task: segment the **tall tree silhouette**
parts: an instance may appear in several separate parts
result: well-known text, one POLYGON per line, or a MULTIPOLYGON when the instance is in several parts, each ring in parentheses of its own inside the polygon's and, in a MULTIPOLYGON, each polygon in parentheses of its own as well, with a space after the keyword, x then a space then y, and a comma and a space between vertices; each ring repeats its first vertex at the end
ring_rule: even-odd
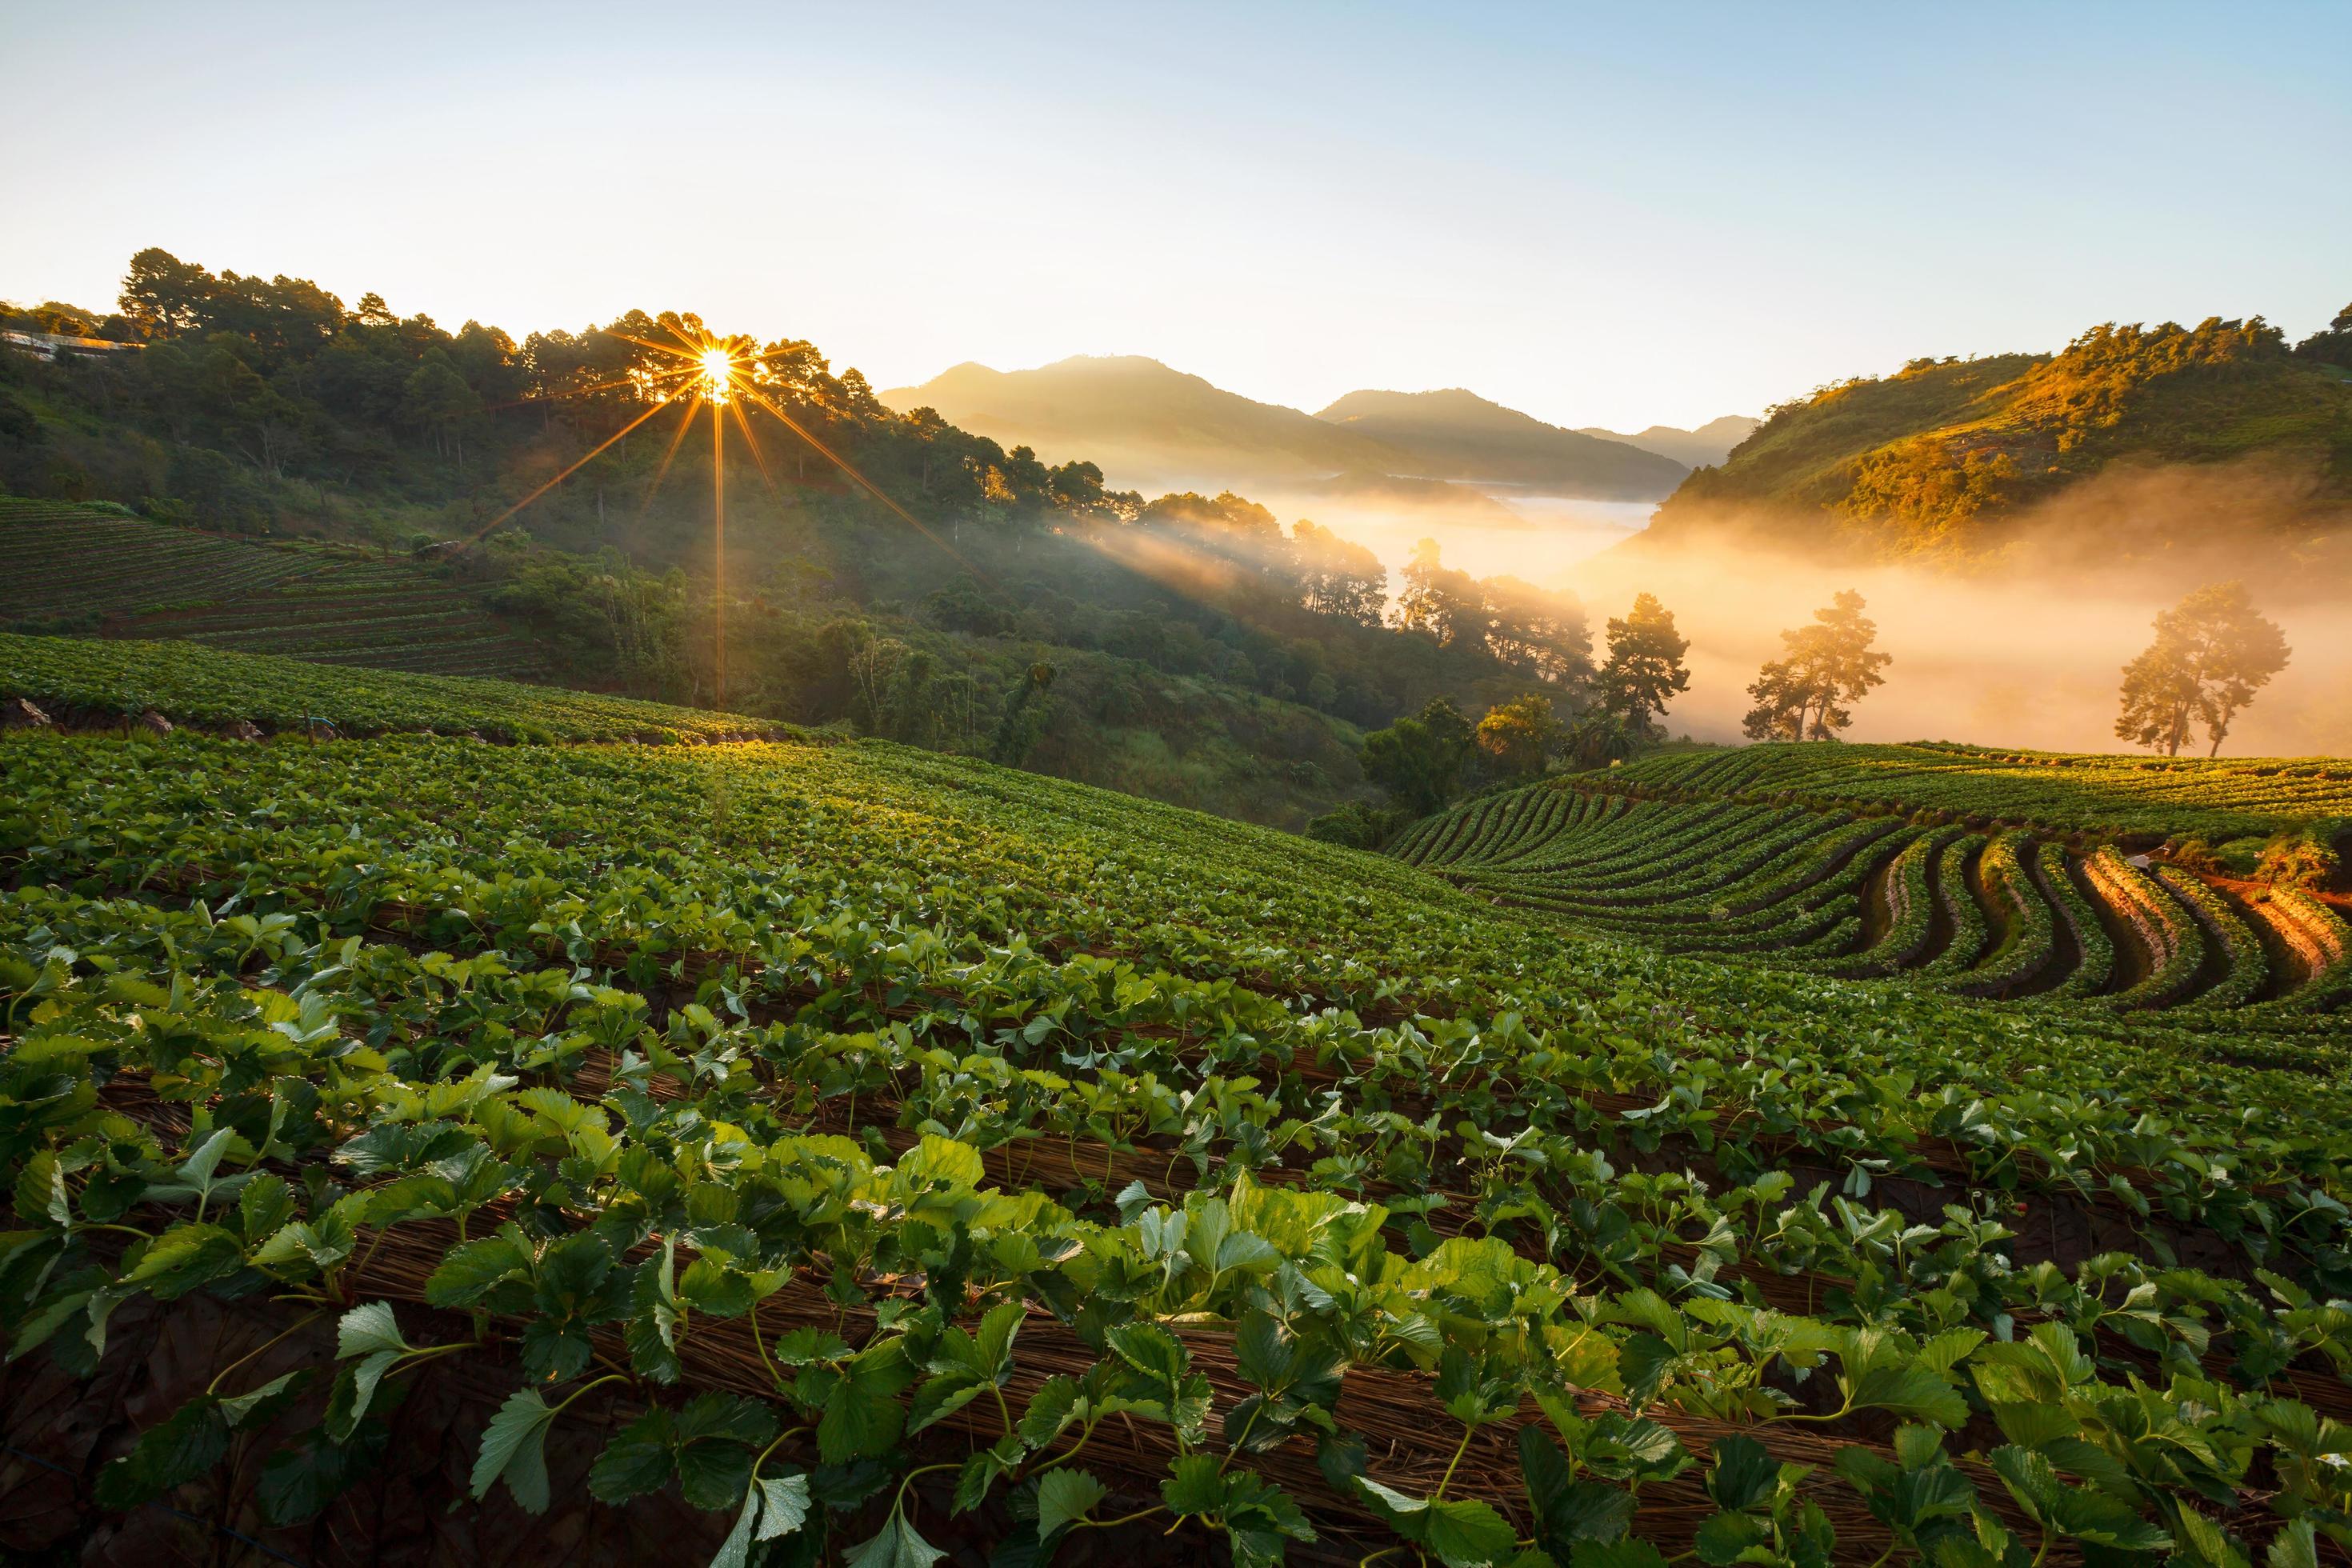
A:
POLYGON ((1853 722, 1849 704, 1885 682, 1880 671, 1891 662, 1892 655, 1874 650, 1876 625, 1862 615, 1866 601, 1854 590, 1838 592, 1831 606, 1815 611, 1815 624, 1781 632, 1787 657, 1762 665, 1758 680, 1747 689, 1759 704, 1747 714, 1742 726, 1748 737, 1758 740, 1828 740, 1853 722))
POLYGON ((2233 581, 2201 587, 2155 617, 2156 640, 2124 669, 2116 735, 2136 743, 2176 756, 2201 721, 2210 738, 2209 755, 2216 755, 2237 714, 2251 703, 2256 692, 2289 662, 2290 653, 2280 626, 2255 611, 2243 583, 2233 581))
POLYGON ((1683 661, 1690 642, 1677 632, 1674 616, 1650 593, 1638 594, 1627 617, 1608 621, 1609 656, 1594 682, 1602 710, 1622 718, 1638 739, 1653 738, 1663 731, 1654 721, 1664 712, 1669 700, 1688 689, 1688 671, 1683 661))

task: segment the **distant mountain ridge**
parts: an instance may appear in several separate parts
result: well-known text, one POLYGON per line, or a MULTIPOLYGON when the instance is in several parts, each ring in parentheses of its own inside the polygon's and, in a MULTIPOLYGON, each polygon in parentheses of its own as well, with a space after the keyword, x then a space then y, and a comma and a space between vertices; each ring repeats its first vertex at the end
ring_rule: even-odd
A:
POLYGON ((885 390, 880 400, 901 412, 929 405, 951 423, 1009 446, 1027 445, 1052 462, 1080 457, 1098 463, 1114 488, 1299 487, 1348 478, 1360 489, 1372 475, 1475 487, 1482 482, 1614 501, 1658 500, 1674 490, 1689 465, 1640 445, 1554 426, 1460 389, 1425 393, 1356 391, 1317 414, 1249 399, 1145 356, 1076 356, 1033 369, 1005 372, 973 363, 960 364, 919 385, 885 390))
POLYGON ((1050 461, 1081 458, 1098 463, 1113 485, 1174 488, 1319 479, 1341 472, 1409 472, 1410 458, 1399 450, 1288 407, 1255 402, 1143 356, 1076 356, 1034 369, 1003 372, 973 363, 961 363, 921 385, 887 390, 878 395, 894 410, 929 406, 951 423, 1009 446, 1029 445, 1050 461))
POLYGON ((1580 427, 1580 433, 1631 446, 1664 456, 1692 468, 1720 465, 1746 437, 1762 426, 1763 420, 1747 416, 1725 416, 1693 429, 1654 425, 1634 434, 1623 434, 1599 427, 1580 427))
POLYGON ((1662 500, 1688 473, 1688 465, 1633 446, 1555 426, 1459 388, 1417 393, 1364 390, 1349 394, 1320 411, 1315 417, 1411 453, 1425 466, 1420 470, 1434 477, 1505 483, 1605 500, 1662 500))

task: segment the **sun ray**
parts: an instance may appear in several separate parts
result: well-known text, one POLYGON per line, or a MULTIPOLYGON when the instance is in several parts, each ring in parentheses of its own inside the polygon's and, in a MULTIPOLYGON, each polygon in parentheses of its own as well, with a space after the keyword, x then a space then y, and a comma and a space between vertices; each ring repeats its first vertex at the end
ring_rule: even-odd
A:
MULTIPOLYGON (((591 395, 599 392, 632 386, 644 387, 648 372, 638 372, 614 380, 485 405, 485 412, 494 412, 591 395)), ((656 374, 653 379, 672 378, 683 379, 694 374, 691 370, 683 369, 656 374)))
POLYGON ((754 387, 745 387, 744 395, 779 419, 825 458, 893 512, 976 576, 984 575, 949 542, 919 521, 846 460, 838 455, 775 403, 754 387))
POLYGON ((605 334, 650 351, 683 360, 692 361, 698 359, 699 351, 678 348, 613 330, 607 329, 605 334))
POLYGON ((735 417, 739 427, 754 458, 756 466, 770 490, 782 504, 786 500, 765 459, 764 454, 743 410, 742 400, 737 399, 729 405, 735 417))
POLYGON ((723 434, 725 426, 722 403, 713 400, 710 411, 711 421, 714 546, 713 563, 714 705, 724 707, 726 670, 725 653, 725 525, 723 434))
POLYGON ((698 393, 688 395, 691 399, 656 468, 639 510, 640 523, 649 513, 652 503, 699 408, 701 400, 698 393))
POLYGON ((669 405, 666 401, 652 405, 646 411, 472 534, 459 544, 457 553, 469 550, 489 533, 669 405))

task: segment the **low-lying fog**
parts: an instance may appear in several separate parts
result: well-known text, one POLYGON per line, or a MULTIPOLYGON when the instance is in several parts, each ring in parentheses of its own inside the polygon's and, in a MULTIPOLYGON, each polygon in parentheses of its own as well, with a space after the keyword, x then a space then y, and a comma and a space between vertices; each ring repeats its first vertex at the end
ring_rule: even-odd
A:
POLYGON ((1706 741, 1737 741, 1759 664, 1780 654, 1780 630, 1802 625, 1842 587, 1860 590, 1893 661, 1885 685, 1857 704, 1851 740, 1939 739, 2053 750, 2126 751, 2113 731, 2121 667, 2150 642, 2152 616, 2204 583, 2244 577, 2260 608, 2284 628, 2293 660, 2234 721, 2223 755, 2352 755, 2352 584, 2339 569, 2299 572, 2284 564, 2276 542, 2315 517, 2305 488, 2267 489, 2231 471, 2208 468, 2112 476, 2078 488, 2020 525, 2037 548, 2018 547, 2014 563, 1969 575, 1930 568, 1820 566, 1730 545, 1676 558, 1645 546, 1612 552, 1644 528, 1653 506, 1494 491, 1520 519, 1447 517, 1444 509, 1269 496, 1285 521, 1305 515, 1376 551, 1395 577, 1421 537, 1438 538, 1445 563, 1482 577, 1503 574, 1576 593, 1590 616, 1596 658, 1605 651, 1605 621, 1643 590, 1659 595, 1690 640, 1691 689, 1668 714, 1669 728, 1706 741), (2096 542, 2124 536, 2162 510, 2191 538, 2234 531, 2259 545, 2214 547, 2199 559, 2118 563, 2096 542))
MULTIPOLYGON (((2074 577, 2056 582, 1974 582, 1901 568, 1815 569, 1754 552, 1732 552, 1660 563, 1592 559, 1563 575, 1587 605, 1599 653, 1607 616, 1622 615, 1636 591, 1657 594, 1690 640, 1691 689, 1669 713, 1669 727, 1704 740, 1737 740, 1759 664, 1780 654, 1780 630, 1806 624, 1840 587, 1860 590, 1879 629, 1878 647, 1894 656, 1885 684, 1857 704, 1849 739, 1874 741, 1932 739, 2066 751, 2126 751, 2113 732, 2121 667, 2150 642, 2152 616, 2205 579, 2074 577)), ((2266 600, 2258 591, 2257 605, 2284 627, 2293 660, 2236 720, 2222 749, 2227 755, 2352 755, 2352 600, 2266 600)))
POLYGON ((1455 507, 1379 502, 1270 489, 1262 499, 1281 519, 1308 518, 1373 551, 1394 574, 1412 559, 1418 540, 1439 538, 1445 564, 1481 577, 1507 574, 1544 583, 1569 566, 1623 542, 1645 527, 1656 503, 1614 501, 1539 494, 1495 486, 1484 488, 1496 505, 1466 516, 1455 507))

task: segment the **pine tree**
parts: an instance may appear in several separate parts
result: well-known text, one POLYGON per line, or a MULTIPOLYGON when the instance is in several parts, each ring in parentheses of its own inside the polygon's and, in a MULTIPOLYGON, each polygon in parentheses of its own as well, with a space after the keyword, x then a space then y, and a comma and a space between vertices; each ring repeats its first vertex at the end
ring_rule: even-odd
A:
POLYGON ((1690 643, 1676 631, 1674 616, 1652 594, 1639 593, 1627 617, 1608 621, 1609 656, 1595 682, 1602 710, 1622 717, 1637 738, 1653 738, 1663 731, 1654 720, 1664 713, 1669 700, 1688 689, 1688 670, 1682 661, 1690 643))

